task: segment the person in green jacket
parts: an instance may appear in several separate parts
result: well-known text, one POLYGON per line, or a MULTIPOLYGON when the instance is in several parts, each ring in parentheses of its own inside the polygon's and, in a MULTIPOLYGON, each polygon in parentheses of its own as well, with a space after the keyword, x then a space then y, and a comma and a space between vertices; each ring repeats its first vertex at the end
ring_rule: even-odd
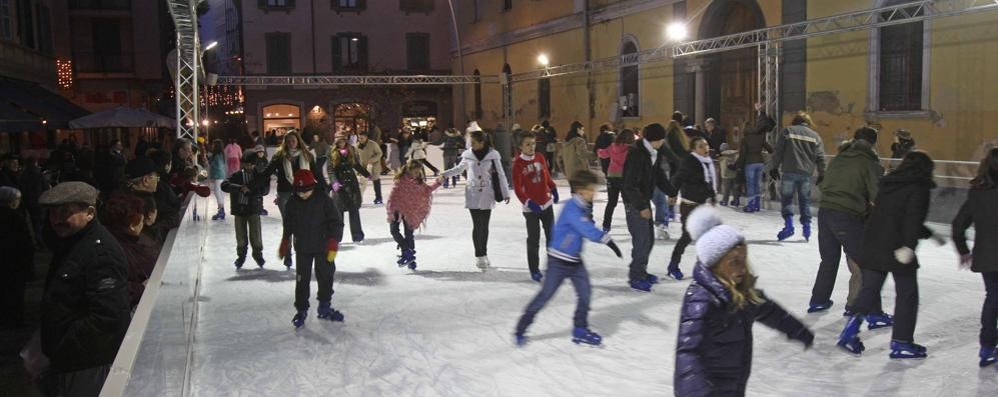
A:
POLYGON ((862 127, 855 132, 854 138, 839 147, 839 153, 828 165, 824 178, 819 181, 821 196, 818 224, 819 249, 821 261, 812 292, 808 313, 825 311, 833 305, 831 297, 843 250, 846 254, 851 275, 846 306, 847 313, 861 286, 860 270, 855 261, 859 256, 863 241, 864 221, 877 194, 877 185, 884 172, 874 148, 877 138, 877 131, 868 127, 862 127))

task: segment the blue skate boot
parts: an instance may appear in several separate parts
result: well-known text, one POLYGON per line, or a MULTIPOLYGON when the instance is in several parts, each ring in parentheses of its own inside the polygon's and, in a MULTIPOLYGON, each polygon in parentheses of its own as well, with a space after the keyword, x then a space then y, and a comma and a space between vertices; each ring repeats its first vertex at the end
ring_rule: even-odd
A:
POLYGON ((342 313, 336 310, 331 307, 330 302, 320 302, 317 311, 317 316, 319 319, 323 319, 331 321, 337 321, 341 322, 344 321, 344 317, 342 313))
POLYGON ((515 342, 516 346, 521 347, 525 346, 527 343, 527 339, 525 335, 518 333, 514 335, 515 339, 515 342))
POLYGON ((994 364, 998 361, 998 348, 994 347, 981 347, 979 355, 980 359, 979 366, 983 368, 984 367, 994 364))
POLYGON ((684 275, 679 268, 679 261, 672 261, 668 267, 668 275, 676 280, 682 280, 684 277, 684 275))
POLYGON ((812 233, 811 227, 811 223, 809 222, 802 222, 802 230, 803 238, 804 236, 806 243, 807 241, 808 243, 812 233))
POLYGON ((795 232, 793 222, 793 215, 784 215, 785 226, 777 235, 779 241, 783 241, 790 237, 794 235, 795 232))
POLYGON ((650 284, 655 285, 653 284, 658 284, 660 281, 658 277, 652 274, 648 273, 649 274, 646 274, 645 280, 650 284))
POLYGON ((304 324, 307 317, 308 310, 299 310, 294 316, 292 321, 293 325, 297 328, 301 328, 304 324))
POLYGON ((890 315, 883 312, 879 314, 869 314, 864 317, 868 323, 868 329, 872 330, 880 328, 892 326, 894 322, 894 318, 890 315))
POLYGON ((824 303, 811 303, 808 308, 807 312, 810 313, 822 312, 827 310, 835 303, 831 300, 824 303))
POLYGON ((909 343, 892 340, 890 344, 891 351, 890 354, 890 358, 895 359, 927 358, 927 349, 923 346, 910 342, 909 343))
POLYGON ((602 345, 601 344, 602 339, 601 336, 592 331, 585 328, 576 327, 573 331, 573 335, 572 342, 578 344, 586 344, 596 346, 602 345))
POLYGON ((534 281, 539 283, 542 282, 543 276, 544 275, 540 272, 538 271, 536 272, 531 272, 531 279, 534 281))
POLYGON ((644 292, 651 292, 652 288, 652 284, 645 279, 639 279, 635 280, 629 280, 629 286, 633 289, 644 292))
POLYGON ((407 248, 402 249, 402 256, 397 262, 398 268, 404 268, 408 266, 415 261, 415 251, 407 248))
POLYGON ((837 344, 837 346, 855 355, 860 355, 865 349, 865 347, 858 336, 864 317, 863 315, 856 315, 849 318, 846 325, 840 335, 837 344))

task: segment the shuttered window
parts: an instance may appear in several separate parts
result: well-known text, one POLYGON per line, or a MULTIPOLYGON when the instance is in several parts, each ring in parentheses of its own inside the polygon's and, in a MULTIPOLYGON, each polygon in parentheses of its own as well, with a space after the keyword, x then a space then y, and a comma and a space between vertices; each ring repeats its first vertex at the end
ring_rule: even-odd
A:
POLYGON ((428 13, 433 11, 435 6, 435 0, 400 0, 400 10, 406 13, 428 13))
POLYGON ((886 111, 897 111, 922 110, 923 46, 924 22, 914 22, 880 28, 879 103, 879 110, 886 111))
POLYGON ((292 73, 291 52, 291 34, 284 32, 273 32, 265 34, 265 39, 267 66, 267 73, 271 75, 289 75, 292 73))
POLYGON ((406 33, 407 64, 408 69, 413 70, 430 70, 430 35, 427 33, 406 33))
POLYGON ((332 38, 332 63, 334 72, 349 71, 360 71, 367 70, 368 66, 368 38, 358 33, 340 33, 332 38))

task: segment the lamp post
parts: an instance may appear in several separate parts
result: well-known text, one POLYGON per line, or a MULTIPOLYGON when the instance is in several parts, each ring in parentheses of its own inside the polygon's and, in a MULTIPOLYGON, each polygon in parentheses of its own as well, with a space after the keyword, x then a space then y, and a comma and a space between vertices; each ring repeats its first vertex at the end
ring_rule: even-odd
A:
MULTIPOLYGON (((448 0, 454 33, 457 44, 457 48, 460 72, 462 76, 466 75, 463 60, 463 52, 456 15, 455 9, 453 4, 453 0, 448 0)), ((462 116, 463 117, 467 116, 465 98, 465 85, 461 84, 460 87, 460 97, 462 116)))

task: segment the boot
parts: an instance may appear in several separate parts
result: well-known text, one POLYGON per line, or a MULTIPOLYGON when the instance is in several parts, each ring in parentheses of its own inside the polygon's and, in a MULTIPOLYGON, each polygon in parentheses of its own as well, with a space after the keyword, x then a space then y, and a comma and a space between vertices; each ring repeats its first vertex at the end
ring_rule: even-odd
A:
POLYGON ((252 256, 254 260, 257 264, 259 268, 263 268, 265 263, 265 260, 262 254, 263 253, 254 253, 252 256))
POLYGON ((320 302, 317 311, 317 317, 320 319, 325 319, 331 321, 337 321, 341 322, 344 321, 344 317, 342 313, 336 310, 331 307, 330 302, 320 302))
POLYGON ((676 280, 682 280, 684 277, 684 275, 679 268, 679 261, 672 261, 668 267, 668 275, 676 280))
POLYGON ((998 361, 998 347, 981 347, 979 354, 980 359, 979 366, 983 368, 984 367, 994 364, 998 361))
POLYGON ((730 202, 730 205, 733 207, 739 207, 741 203, 740 202, 740 198, 736 197, 730 202))
POLYGON ((785 227, 779 232, 777 236, 779 241, 783 241, 790 237, 794 235, 793 215, 784 215, 785 227))
POLYGON ((211 218, 214 221, 224 220, 225 219, 225 215, 224 208, 219 208, 217 213, 211 218))
POLYGON ((237 258, 234 262, 236 269, 241 269, 242 265, 244 264, 246 259, 245 254, 237 256, 237 258))
POLYGON ((841 348, 853 354, 860 355, 865 349, 865 347, 858 336, 864 317, 863 315, 856 315, 849 318, 846 325, 840 335, 837 344, 841 348))
POLYGON ((442 187, 445 189, 449 188, 450 180, 450 178, 444 178, 444 181, 442 187))
POLYGON ((808 220, 807 222, 802 222, 802 230, 803 238, 804 236, 806 242, 809 242, 809 239, 811 235, 811 224, 808 220))

